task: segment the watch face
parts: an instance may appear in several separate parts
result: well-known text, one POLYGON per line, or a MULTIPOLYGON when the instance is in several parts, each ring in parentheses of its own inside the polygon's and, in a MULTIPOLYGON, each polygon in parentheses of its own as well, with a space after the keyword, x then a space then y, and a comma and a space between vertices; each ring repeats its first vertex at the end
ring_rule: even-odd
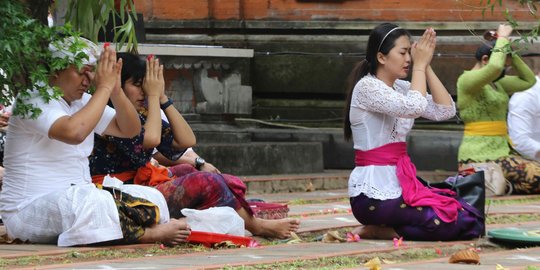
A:
POLYGON ((201 157, 197 157, 195 160, 196 165, 197 167, 201 166, 205 164, 205 160, 202 158, 201 157))

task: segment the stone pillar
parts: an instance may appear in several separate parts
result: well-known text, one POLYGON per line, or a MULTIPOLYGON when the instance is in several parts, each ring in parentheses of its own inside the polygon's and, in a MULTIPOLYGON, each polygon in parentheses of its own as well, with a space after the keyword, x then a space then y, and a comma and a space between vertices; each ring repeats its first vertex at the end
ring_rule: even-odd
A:
POLYGON ((251 86, 247 86, 241 85, 241 77, 240 73, 236 72, 229 73, 220 80, 215 77, 208 77, 208 69, 203 67, 195 70, 193 79, 196 102, 196 112, 200 114, 251 114, 252 98, 252 91, 251 86))

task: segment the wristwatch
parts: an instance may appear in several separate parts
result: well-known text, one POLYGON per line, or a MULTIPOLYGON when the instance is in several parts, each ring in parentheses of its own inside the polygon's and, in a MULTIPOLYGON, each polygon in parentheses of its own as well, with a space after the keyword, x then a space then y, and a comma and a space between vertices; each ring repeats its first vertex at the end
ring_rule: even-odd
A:
POLYGON ((167 100, 168 101, 162 104, 160 104, 160 109, 164 111, 165 110, 170 106, 173 105, 173 102, 170 98, 167 100))
POLYGON ((195 160, 195 168, 198 170, 202 169, 200 168, 207 162, 202 158, 200 157, 196 157, 195 160))

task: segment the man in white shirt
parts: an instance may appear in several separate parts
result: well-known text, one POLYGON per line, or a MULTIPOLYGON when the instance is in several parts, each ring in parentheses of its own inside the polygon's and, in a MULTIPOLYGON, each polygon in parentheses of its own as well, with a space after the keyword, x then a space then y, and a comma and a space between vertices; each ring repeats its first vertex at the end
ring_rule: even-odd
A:
POLYGON ((514 147, 522 156, 540 161, 540 71, 537 71, 536 84, 531 88, 525 91, 514 93, 511 98, 509 103, 508 124, 508 131, 514 147))
MULTIPOLYGON (((100 63, 94 74, 93 70, 100 50, 92 42, 82 39, 85 44, 83 51, 89 56, 80 70, 72 64, 50 77, 49 85, 59 87, 63 97, 45 102, 36 91, 31 92, 31 96, 20 98, 42 110, 37 119, 16 115, 10 116, 4 163, 6 172, 0 197, 0 211, 9 237, 37 243, 56 243, 60 246, 69 246, 108 242, 115 240, 130 242, 150 242, 163 241, 172 244, 184 241, 189 233, 186 222, 178 220, 169 220, 167 204, 160 192, 151 188, 134 186, 120 186, 121 191, 141 199, 154 211, 158 213, 150 225, 137 224, 118 211, 117 202, 109 191, 99 189, 91 182, 88 157, 93 148, 93 132, 127 138, 137 135, 141 128, 138 114, 119 86, 122 63, 116 61, 116 52, 106 47, 100 58, 100 63), (92 96, 86 93, 93 80, 95 85, 95 92, 92 96), (117 111, 106 105, 110 98, 117 111)), ((53 45, 49 47, 54 57, 63 58, 74 64, 74 55, 65 49, 77 41, 72 37, 67 37, 61 45, 53 45)))

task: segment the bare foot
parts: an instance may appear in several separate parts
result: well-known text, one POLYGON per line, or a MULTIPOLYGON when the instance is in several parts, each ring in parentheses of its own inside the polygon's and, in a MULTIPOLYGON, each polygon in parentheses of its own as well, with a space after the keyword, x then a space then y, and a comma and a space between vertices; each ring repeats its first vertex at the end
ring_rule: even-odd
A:
POLYGON ((264 236, 264 237, 284 239, 291 237, 291 232, 295 232, 299 229, 300 225, 300 219, 287 218, 274 220, 261 219, 259 218, 255 218, 255 227, 251 232, 255 235, 264 236))
POLYGON ((145 233, 140 240, 141 243, 147 243, 162 242, 168 245, 176 245, 186 241, 191 232, 185 218, 180 219, 170 219, 169 223, 159 224, 155 225, 149 228, 146 228, 145 233))
POLYGON ((361 238, 368 239, 373 239, 390 240, 394 238, 399 236, 392 227, 388 227, 373 225, 364 225, 354 229, 351 233, 354 234, 358 234, 361 238))

